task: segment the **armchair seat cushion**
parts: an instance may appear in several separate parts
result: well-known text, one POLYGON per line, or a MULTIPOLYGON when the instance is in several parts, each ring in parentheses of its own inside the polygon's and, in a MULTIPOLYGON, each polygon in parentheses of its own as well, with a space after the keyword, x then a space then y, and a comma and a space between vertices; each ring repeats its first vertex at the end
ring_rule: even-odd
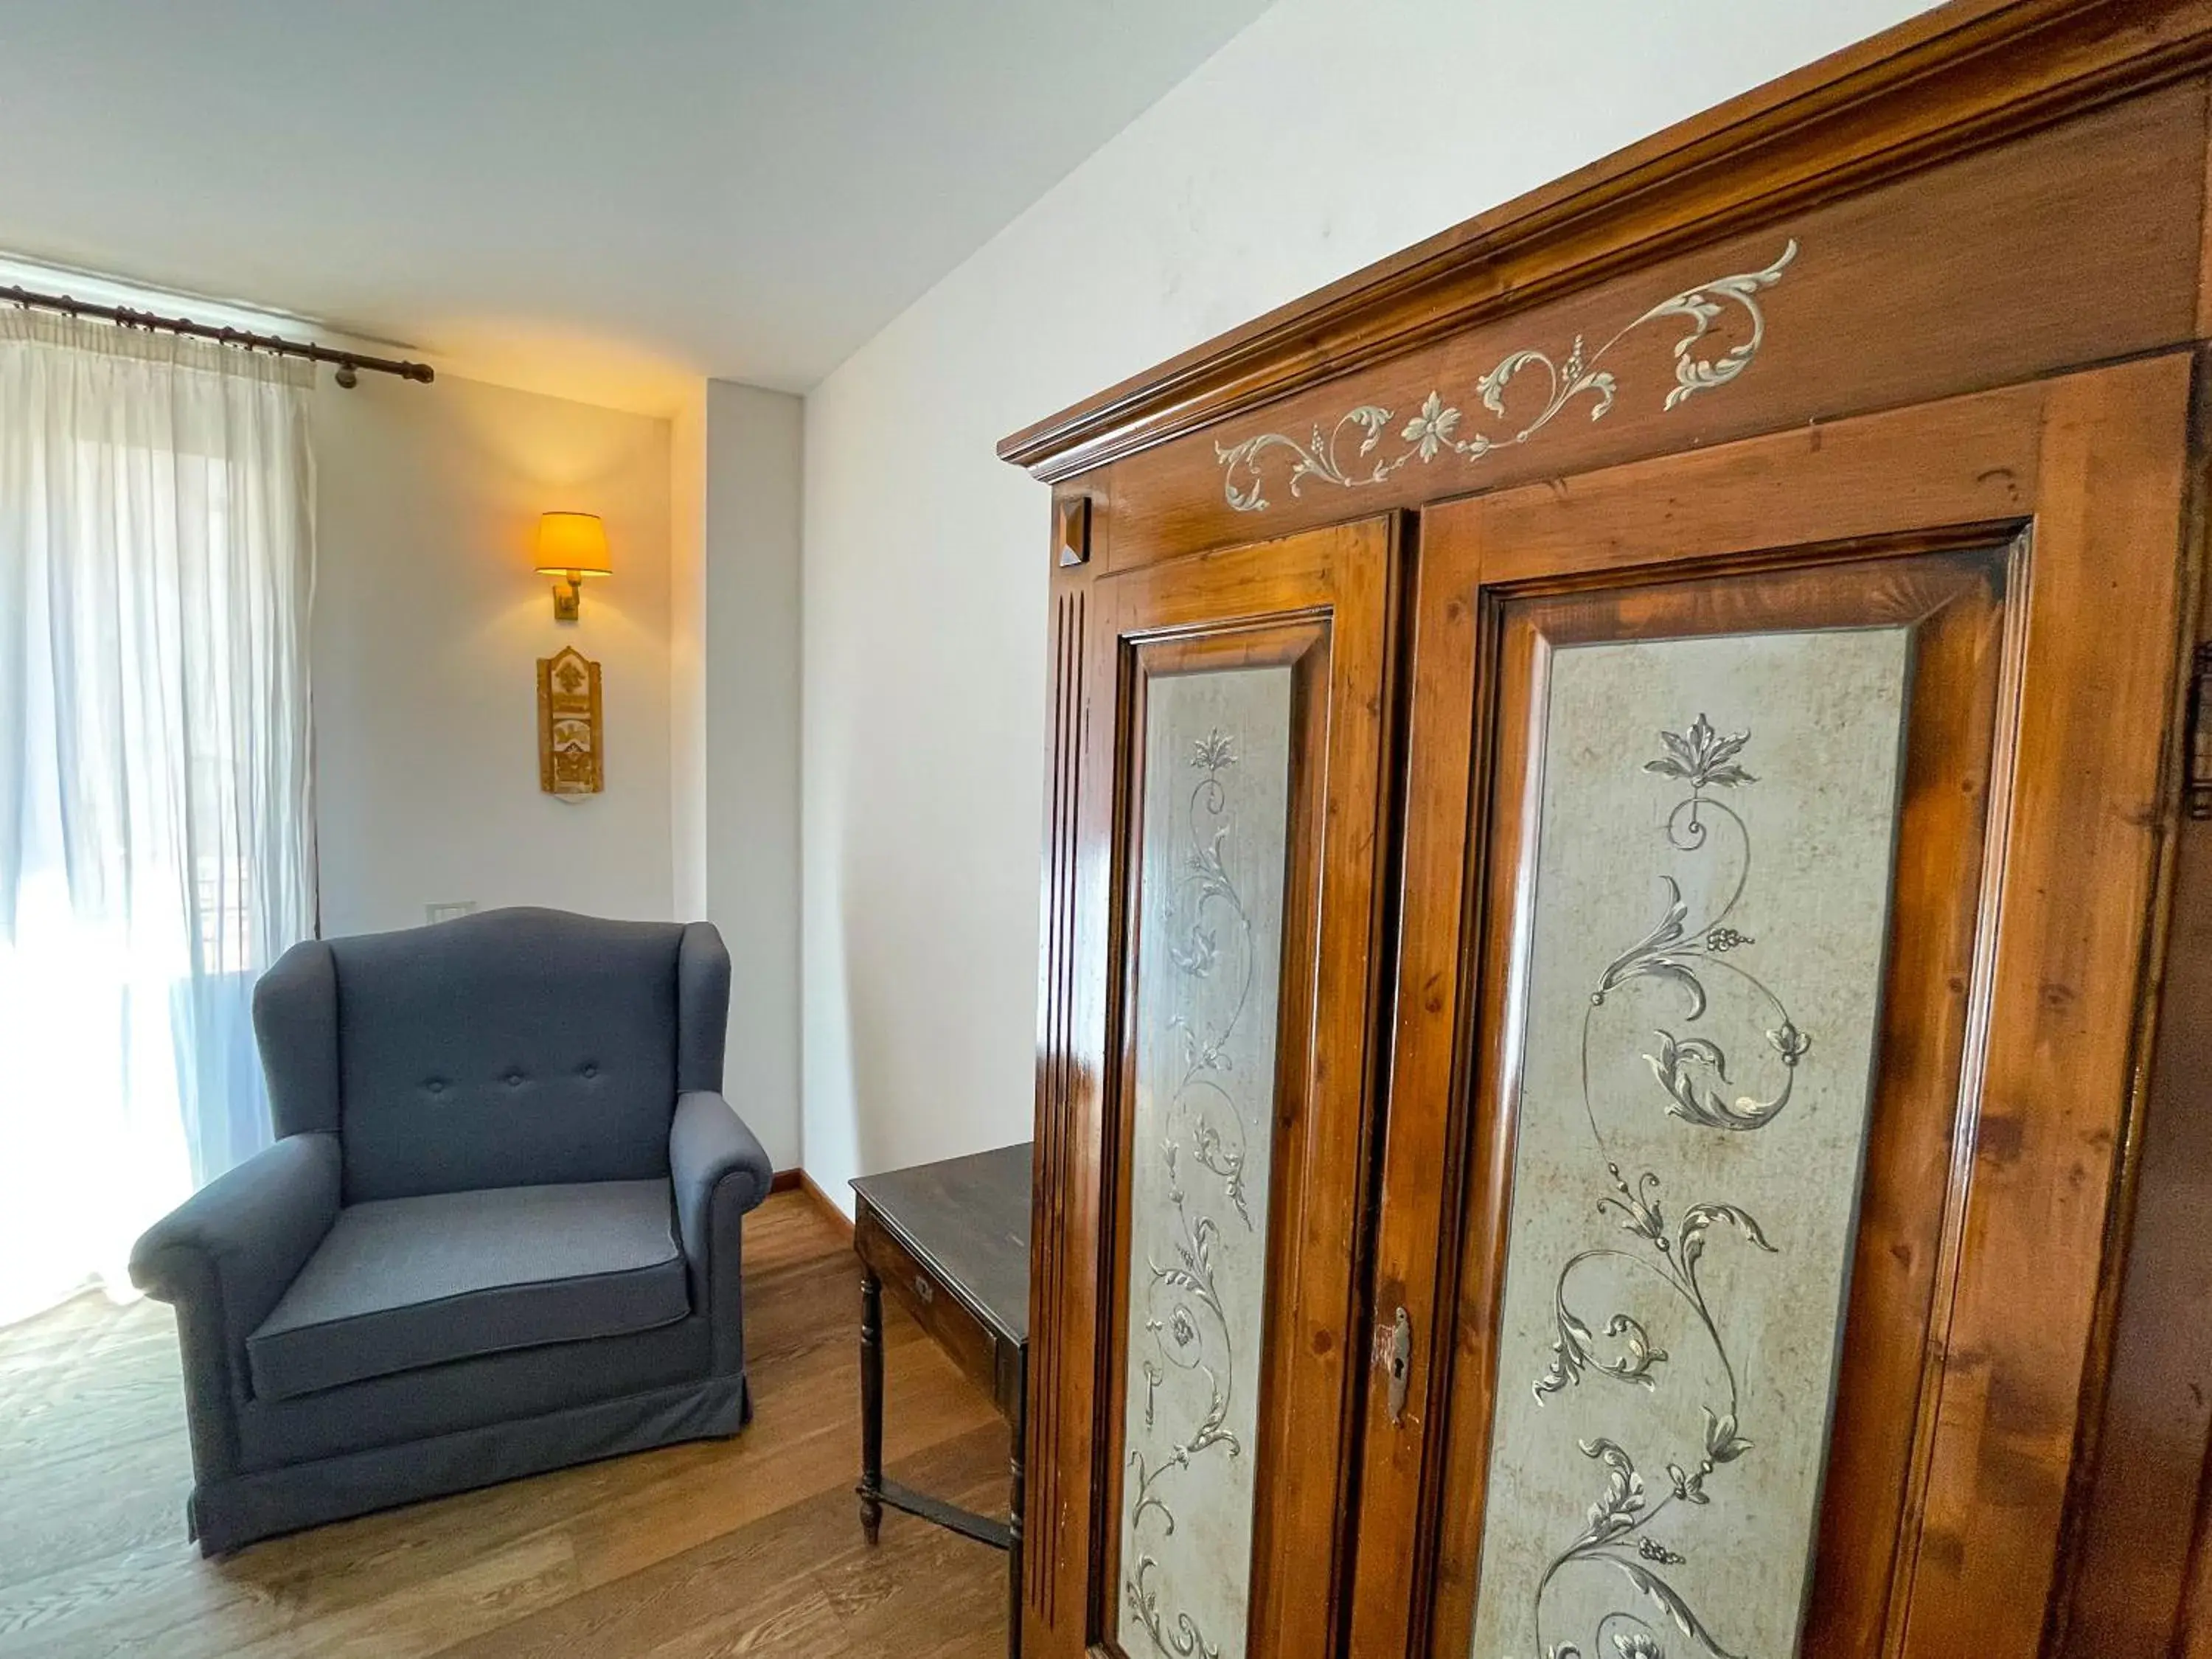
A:
POLYGON ((287 1399, 384 1375, 514 1349, 631 1333, 678 1321, 690 1313, 686 1262, 672 1230, 671 1183, 659 1179, 488 1188, 379 1200, 347 1206, 276 1307, 245 1342, 252 1388, 258 1397, 287 1399))

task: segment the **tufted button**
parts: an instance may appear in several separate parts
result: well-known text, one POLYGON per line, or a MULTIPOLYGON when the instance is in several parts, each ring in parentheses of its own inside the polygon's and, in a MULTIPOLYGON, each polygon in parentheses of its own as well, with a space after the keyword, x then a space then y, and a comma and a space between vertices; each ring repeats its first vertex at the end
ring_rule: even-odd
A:
POLYGON ((524 1080, 523 1074, 518 1070, 511 1070, 507 1075, 506 1081, 510 1088, 520 1087, 524 1080))
POLYGON ((441 1095, 445 1091, 446 1085, 444 1079, 434 1078, 428 1080, 426 1086, 431 1095, 441 1095))
POLYGON ((586 1062, 580 1068, 581 1075, 587 1079, 595 1079, 599 1072, 595 1063, 586 1062))

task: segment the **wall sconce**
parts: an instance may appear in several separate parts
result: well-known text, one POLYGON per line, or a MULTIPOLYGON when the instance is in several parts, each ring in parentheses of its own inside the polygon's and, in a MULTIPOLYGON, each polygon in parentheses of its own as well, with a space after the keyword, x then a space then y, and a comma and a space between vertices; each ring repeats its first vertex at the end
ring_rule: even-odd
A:
POLYGON ((610 549, 604 525, 599 515, 575 512, 550 512, 541 514, 537 538, 537 568, 538 574, 556 578, 552 588, 555 620, 573 623, 579 619, 581 581, 586 576, 605 577, 612 574, 610 549))

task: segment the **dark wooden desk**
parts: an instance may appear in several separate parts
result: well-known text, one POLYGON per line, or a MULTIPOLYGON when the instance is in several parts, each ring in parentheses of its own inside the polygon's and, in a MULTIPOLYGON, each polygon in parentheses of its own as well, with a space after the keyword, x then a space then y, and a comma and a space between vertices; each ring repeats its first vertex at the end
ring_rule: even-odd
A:
POLYGON ((859 1492, 861 1522, 869 1543, 876 1543, 885 1505, 932 1522, 1009 1553, 1009 1652, 1018 1656, 1020 1641, 1031 1146, 1024 1145, 857 1180, 854 1248, 862 1263, 861 1382, 862 1466, 859 1492), (989 1392, 1012 1428, 1009 1518, 1002 1522, 883 1478, 882 1294, 885 1287, 978 1386, 989 1392))

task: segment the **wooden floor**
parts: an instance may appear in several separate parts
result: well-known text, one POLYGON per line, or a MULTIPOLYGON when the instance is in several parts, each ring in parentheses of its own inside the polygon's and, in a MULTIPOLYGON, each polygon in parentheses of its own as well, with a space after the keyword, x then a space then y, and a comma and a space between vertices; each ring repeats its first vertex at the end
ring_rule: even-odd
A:
MULTIPOLYGON (((851 1491, 858 1470, 856 1273, 849 1249, 804 1196, 775 1196, 746 1224, 748 1345, 757 1417, 741 1437, 618 1459, 271 1540, 217 1563, 203 1562, 183 1534, 190 1472, 173 1316, 167 1306, 85 1298, 0 1334, 0 1656, 251 1659, 310 1656, 701 1659, 744 1654, 808 1659, 995 1659, 1005 1653, 1003 1554, 894 1513, 876 1550, 863 1544, 851 1491)), ((908 1321, 887 1314, 887 1454, 901 1480, 983 1509, 1003 1504, 1008 1436, 992 1409, 908 1321)))

